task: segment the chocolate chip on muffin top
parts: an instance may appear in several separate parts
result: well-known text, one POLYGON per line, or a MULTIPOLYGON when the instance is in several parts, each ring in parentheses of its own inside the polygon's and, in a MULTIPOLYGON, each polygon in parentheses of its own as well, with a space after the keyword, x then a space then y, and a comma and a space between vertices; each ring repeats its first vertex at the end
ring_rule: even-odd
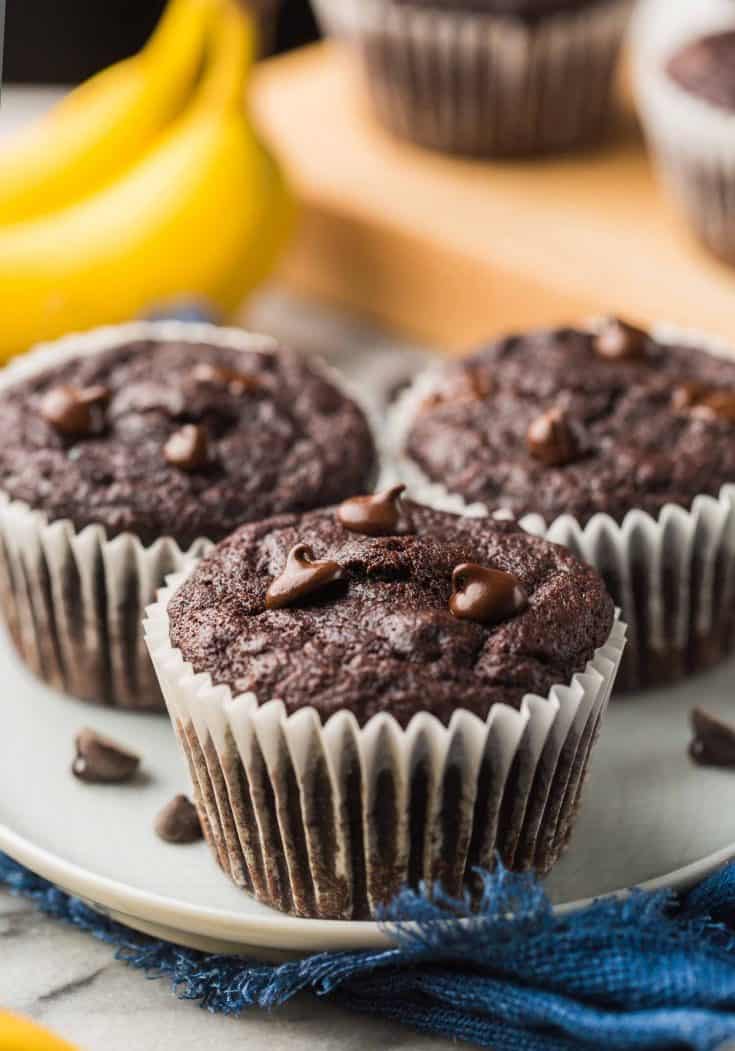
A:
POLYGON ((509 508, 516 516, 538 511, 548 522, 566 512, 583 522, 602 511, 621 521, 629 510, 639 507, 656 515, 667 502, 689 507, 698 493, 717 495, 724 484, 735 481, 735 363, 690 346, 665 345, 635 327, 612 318, 595 332, 568 328, 538 331, 497 341, 465 361, 445 366, 431 395, 420 408, 408 432, 405 451, 429 478, 470 501, 480 501, 493 508, 509 508), (488 394, 478 393, 477 376, 484 378, 488 394), (472 385, 460 382, 468 370, 475 379, 472 385))
POLYGON ((735 28, 711 34, 689 42, 682 47, 669 59, 666 68, 669 77, 687 92, 709 103, 730 111, 735 110, 735 28))
POLYGON ((69 518, 77 529, 99 522, 111 537, 130 530, 146 543, 168 534, 186 547, 200 536, 218 540, 240 524, 276 513, 330 504, 367 488, 376 460, 368 425, 360 409, 303 358, 285 349, 248 351, 188 342, 135 342, 71 360, 23 380, 0 392, 0 489, 48 515, 50 520, 69 518))
POLYGON ((281 698, 289 712, 312 705, 324 721, 341 708, 352 711, 362 725, 377 712, 390 712, 404 727, 418 711, 430 711, 446 724, 456 708, 469 709, 484 718, 496 702, 517 706, 529 691, 545 696, 553 684, 568 683, 607 639, 613 622, 613 605, 598 575, 562 548, 524 533, 513 523, 461 518, 403 501, 395 534, 375 536, 344 527, 337 508, 281 517, 242 527, 204 559, 169 601, 170 639, 196 671, 209 672, 215 683, 227 683, 236 694, 252 690, 260 701, 281 698), (299 584, 311 566, 310 586, 300 591, 299 584), (282 601, 270 604, 274 589, 282 601))

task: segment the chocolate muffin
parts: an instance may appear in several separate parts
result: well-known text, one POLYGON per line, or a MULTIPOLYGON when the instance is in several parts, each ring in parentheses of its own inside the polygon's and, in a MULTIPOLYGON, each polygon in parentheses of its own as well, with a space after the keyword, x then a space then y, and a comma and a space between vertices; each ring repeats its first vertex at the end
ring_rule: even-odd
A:
POLYGON ((446 151, 479 156, 507 156, 563 151, 601 139, 609 122, 613 84, 620 45, 630 9, 629 0, 356 0, 345 7, 345 0, 318 0, 317 7, 324 24, 349 33, 357 43, 376 114, 390 130, 419 144, 446 151))
MULTIPOLYGON (((699 239, 721 259, 735 266, 735 145, 733 141, 732 126, 735 109, 735 17, 729 16, 723 26, 723 12, 721 8, 710 12, 713 31, 699 35, 695 23, 688 36, 680 31, 672 33, 668 25, 668 11, 661 11, 659 26, 655 17, 644 24, 643 37, 647 47, 641 47, 636 65, 638 96, 647 136, 658 162, 663 179, 683 209, 699 239)), ((701 22, 706 11, 689 13, 701 22)))
POLYGON ((729 112, 735 111, 735 26, 733 29, 709 35, 685 44, 668 61, 666 70, 670 78, 687 92, 729 112))
POLYGON ((280 512, 329 504, 368 486, 376 466, 374 445, 363 413, 322 368, 266 339, 212 327, 150 323, 68 340, 49 351, 32 354, 11 370, 0 391, 0 490, 5 500, 0 516, 4 547, 3 609, 19 651, 41 677, 81 698, 134 707, 162 707, 138 627, 143 610, 168 573, 181 567, 187 549, 198 552, 242 523, 280 512))
POLYGON ((438 880, 454 894, 476 864, 491 865, 496 850, 510 867, 549 870, 567 842, 586 765, 620 655, 623 636, 601 578, 562 548, 525 533, 514 524, 458 517, 399 500, 402 485, 371 498, 351 499, 338 508, 276 518, 243 527, 223 542, 149 612, 149 647, 192 771, 196 798, 219 862, 235 880, 262 900, 299 915, 364 918, 393 896, 405 881, 438 880))
POLYGON ((722 359, 699 346, 661 342, 649 333, 612 318, 595 331, 566 328, 533 332, 501 339, 459 363, 446 365, 424 391, 409 398, 403 451, 422 476, 482 510, 508 509, 517 517, 539 515, 553 538, 569 544, 600 569, 632 633, 622 679, 629 685, 647 684, 682 675, 718 659, 733 646, 735 611, 726 600, 728 571, 725 561, 715 574, 712 558, 728 559, 730 540, 717 534, 731 514, 731 499, 720 496, 735 479, 735 361, 722 359), (677 544, 672 534, 672 505, 699 530, 695 545, 687 533, 677 544), (714 498, 706 504, 697 499, 703 495, 714 498))

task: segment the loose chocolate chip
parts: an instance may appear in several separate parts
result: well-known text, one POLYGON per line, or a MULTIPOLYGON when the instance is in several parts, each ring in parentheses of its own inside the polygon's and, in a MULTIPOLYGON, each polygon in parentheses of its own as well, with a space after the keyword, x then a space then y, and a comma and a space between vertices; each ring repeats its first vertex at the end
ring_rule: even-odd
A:
POLYGON ((527 594, 515 576, 503 571, 465 562, 453 570, 452 581, 453 588, 449 604, 450 611, 455 617, 489 625, 496 624, 515 616, 524 610, 528 603, 527 594))
POLYGON ((548 466, 564 466, 579 458, 582 450, 567 413, 560 408, 553 408, 533 421, 527 430, 527 444, 530 454, 536 459, 548 466))
POLYGON ((121 783, 131 780, 137 772, 140 762, 138 756, 120 746, 110 739, 98 734, 93 729, 85 728, 75 736, 76 755, 72 765, 72 771, 75 777, 87 783, 121 783))
POLYGON ((260 384, 256 378, 246 373, 240 372, 235 369, 210 363, 200 363, 194 367, 192 375, 196 383, 209 384, 228 388, 229 392, 234 395, 239 395, 256 390, 260 384))
POLYGON ((202 425, 187 424, 172 434, 167 441, 164 448, 164 456, 168 463, 186 472, 193 472, 205 466, 208 461, 208 437, 206 429, 202 425))
POLYGON ((62 385, 52 388, 42 397, 40 408, 41 416, 61 434, 68 436, 82 436, 91 433, 94 428, 96 411, 103 407, 109 399, 109 390, 102 386, 94 386, 87 388, 78 388, 71 385, 62 385))
POLYGON ((156 819, 154 827, 158 836, 166 842, 176 844, 188 844, 193 843, 203 838, 201 823, 195 806, 184 794, 178 794, 160 812, 156 819))
POLYGON ((698 706, 691 711, 690 719, 694 735, 689 748, 689 754, 696 763, 707 766, 735 767, 735 725, 716 718, 698 706))
POLYGON ((384 536, 396 533, 400 518, 399 499, 406 486, 401 484, 379 493, 372 495, 354 497, 343 502, 337 510, 337 519, 343 527, 350 531, 369 536, 384 536))
POLYGON ((611 361, 620 361, 640 359, 645 358, 645 351, 649 336, 648 332, 616 318, 609 318, 601 326, 594 339, 594 349, 598 356, 611 361))
POLYGON ((286 566, 282 574, 271 583, 266 595, 266 608, 270 610, 278 609, 292 604, 338 579, 341 573, 341 568, 338 563, 331 561, 313 561, 313 553, 306 544, 298 544, 288 554, 286 566))

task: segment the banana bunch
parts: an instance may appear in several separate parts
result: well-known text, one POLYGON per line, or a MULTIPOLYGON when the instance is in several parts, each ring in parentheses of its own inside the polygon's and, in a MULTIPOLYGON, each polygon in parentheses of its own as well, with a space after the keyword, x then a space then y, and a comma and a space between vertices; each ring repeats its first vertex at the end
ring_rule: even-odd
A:
POLYGON ((171 0, 159 26, 142 53, 99 74, 63 100, 49 116, 0 151, 0 362, 38 341, 104 323, 122 321, 185 293, 205 298, 224 312, 232 311, 271 268, 290 226, 292 207, 280 170, 251 127, 243 99, 255 46, 253 22, 234 0, 171 0))
POLYGON ((0 1051, 75 1051, 71 1045, 27 1020, 0 1010, 0 1051))

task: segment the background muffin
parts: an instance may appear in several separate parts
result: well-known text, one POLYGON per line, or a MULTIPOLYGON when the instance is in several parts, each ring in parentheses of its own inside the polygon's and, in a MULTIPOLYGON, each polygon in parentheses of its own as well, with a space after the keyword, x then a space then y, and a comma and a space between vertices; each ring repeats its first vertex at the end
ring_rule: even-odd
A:
POLYGON ((649 1, 642 6, 638 18, 636 73, 638 99, 648 139, 656 157, 662 177, 703 243, 714 253, 731 264, 735 264, 735 16, 731 4, 721 0, 699 5, 665 4, 649 1))
POLYGON ((277 512, 327 504, 369 486, 376 464, 371 434, 361 410, 341 392, 324 369, 262 338, 211 327, 151 322, 68 339, 30 355, 8 370, 0 397, 0 488, 5 502, 0 511, 3 546, 3 609, 19 652, 40 676, 77 697, 130 707, 161 707, 161 701, 138 628, 142 612, 167 573, 180 567, 186 550, 200 551, 241 523, 277 512))
POLYGON ((715 661, 733 648, 735 618, 730 563, 735 546, 728 527, 734 522, 730 484, 735 482, 735 364, 695 346, 660 342, 645 332, 612 319, 595 332, 566 328, 533 332, 500 340, 461 363, 451 364, 420 383, 403 403, 397 439, 423 493, 425 482, 440 486, 425 497, 439 502, 447 492, 455 497, 443 505, 456 508, 458 501, 480 514, 502 507, 518 517, 536 515, 525 523, 568 545, 600 569, 628 624, 631 636, 621 679, 628 686, 673 679, 715 661))
POLYGON ((614 72, 630 6, 627 0, 365 0, 345 5, 343 0, 318 0, 324 23, 350 35, 359 46, 370 92, 378 116, 395 133, 429 147, 475 155, 518 155, 563 150, 599 139, 608 125, 614 72))
POLYGON ((588 758, 619 659, 623 639, 610 600, 598 575, 563 549, 522 532, 514 524, 464 519, 410 504, 377 520, 375 506, 394 507, 395 492, 366 502, 245 526, 215 549, 175 591, 168 589, 149 612, 148 641, 169 709, 189 760, 197 802, 218 861, 236 882, 266 902, 298 915, 365 918, 407 882, 439 879, 450 893, 458 892, 474 865, 492 865, 496 850, 510 867, 549 870, 568 839, 588 758))

